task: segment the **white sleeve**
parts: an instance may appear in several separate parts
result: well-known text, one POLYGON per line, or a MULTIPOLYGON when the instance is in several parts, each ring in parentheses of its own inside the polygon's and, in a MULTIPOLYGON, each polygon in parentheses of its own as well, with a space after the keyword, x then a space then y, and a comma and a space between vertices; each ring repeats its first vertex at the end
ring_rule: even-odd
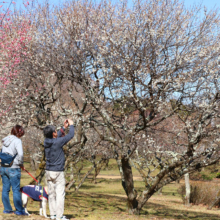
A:
POLYGON ((17 151, 17 155, 16 158, 18 162, 18 165, 22 165, 23 163, 23 151, 22 142, 19 138, 17 141, 16 139, 15 147, 17 151))

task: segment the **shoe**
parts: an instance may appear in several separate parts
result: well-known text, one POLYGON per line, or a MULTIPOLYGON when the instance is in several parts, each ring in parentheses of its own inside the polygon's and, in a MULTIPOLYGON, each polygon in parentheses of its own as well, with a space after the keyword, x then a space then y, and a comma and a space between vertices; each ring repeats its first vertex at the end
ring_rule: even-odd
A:
POLYGON ((18 215, 29 216, 27 215, 29 214, 24 211, 15 211, 14 214, 18 215))
POLYGON ((51 217, 50 215, 50 219, 55 220, 56 219, 56 215, 52 215, 51 217))
POLYGON ((8 211, 4 210, 3 213, 6 214, 13 214, 15 212, 11 211, 8 211))
POLYGON ((61 218, 56 218, 56 220, 69 220, 71 219, 67 219, 66 216, 62 216, 61 218))

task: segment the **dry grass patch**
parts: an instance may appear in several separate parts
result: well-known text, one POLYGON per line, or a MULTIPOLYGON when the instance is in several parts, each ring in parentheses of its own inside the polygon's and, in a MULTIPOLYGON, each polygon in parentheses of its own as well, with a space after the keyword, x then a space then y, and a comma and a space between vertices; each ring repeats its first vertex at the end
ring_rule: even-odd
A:
MULTIPOLYGON (((220 197, 220 187, 219 183, 211 182, 204 182, 198 181, 196 182, 191 182, 191 186, 190 203, 197 205, 199 205, 200 204, 209 206, 213 204, 216 199, 220 197)), ((183 184, 179 187, 178 191, 180 194, 184 204, 185 198, 185 185, 183 184)), ((220 208, 220 201, 219 201, 214 205, 219 208, 220 208)))

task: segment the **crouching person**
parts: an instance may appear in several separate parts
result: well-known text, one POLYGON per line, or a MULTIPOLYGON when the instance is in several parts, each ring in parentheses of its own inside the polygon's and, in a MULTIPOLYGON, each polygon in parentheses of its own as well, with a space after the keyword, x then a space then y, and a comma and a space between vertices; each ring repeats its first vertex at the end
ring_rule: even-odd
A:
POLYGON ((65 189, 65 180, 64 173, 65 157, 63 149, 63 146, 69 142, 74 136, 74 128, 72 120, 69 119, 64 121, 64 126, 57 132, 55 126, 51 125, 46 126, 43 131, 45 138, 44 144, 46 160, 46 176, 48 188, 48 200, 51 219, 62 220, 69 220, 63 215, 64 211, 65 189), (65 130, 69 125, 69 133, 65 136, 63 136, 65 130))

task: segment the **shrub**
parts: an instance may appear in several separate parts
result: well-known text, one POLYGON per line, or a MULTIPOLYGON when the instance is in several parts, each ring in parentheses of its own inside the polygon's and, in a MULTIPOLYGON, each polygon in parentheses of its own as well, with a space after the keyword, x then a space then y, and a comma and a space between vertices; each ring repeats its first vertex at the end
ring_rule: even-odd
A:
POLYGON ((211 181, 213 178, 212 177, 205 174, 202 174, 202 179, 205 180, 211 181))
MULTIPOLYGON (((201 204, 209 206, 216 200, 216 198, 220 196, 220 195, 216 195, 219 194, 220 187, 218 184, 214 183, 198 182, 194 182, 196 183, 192 183, 191 186, 190 203, 191 203, 196 205, 201 204)), ((178 188, 178 192, 181 196, 184 204, 185 202, 185 185, 181 185, 179 189, 178 188)), ((219 202, 214 206, 220 207, 220 202, 219 202)))

